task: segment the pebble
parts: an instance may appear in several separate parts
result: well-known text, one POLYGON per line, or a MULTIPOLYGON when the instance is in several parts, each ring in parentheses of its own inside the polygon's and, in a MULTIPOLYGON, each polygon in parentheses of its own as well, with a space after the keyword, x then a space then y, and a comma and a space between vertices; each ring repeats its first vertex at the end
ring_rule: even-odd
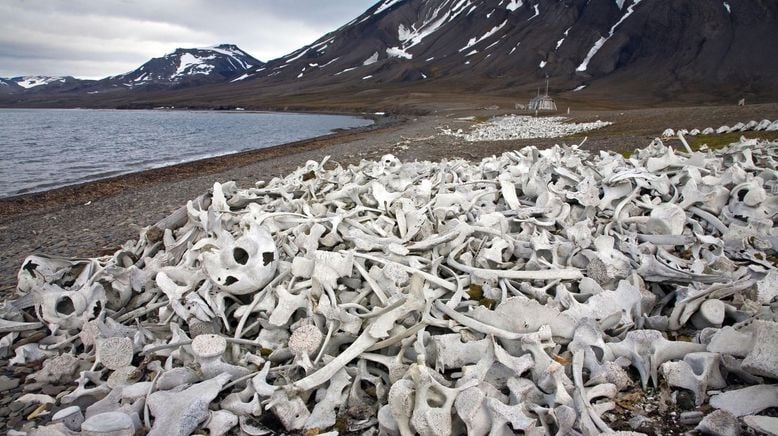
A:
POLYGON ((12 429, 20 427, 24 419, 20 416, 12 416, 7 422, 7 426, 12 429))
POLYGON ((633 430, 637 430, 645 428, 651 424, 651 420, 644 416, 639 414, 638 414, 629 419, 628 424, 633 430))
POLYGON ((13 414, 15 414, 24 408, 25 404, 17 401, 14 401, 8 406, 12 413, 13 414))
POLYGON ((679 408, 686 410, 692 410, 696 408, 695 403, 693 395, 690 391, 682 390, 677 393, 676 401, 679 408))
POLYGON ((19 375, 26 374, 24 375, 30 374, 36 371, 35 369, 26 367, 15 367, 14 370, 14 374, 19 375))
POLYGON ((33 403, 26 406, 21 414, 22 416, 26 417, 29 415, 39 407, 39 403, 33 403))
POLYGON ((696 424, 700 422, 704 416, 702 412, 698 411, 692 411, 688 412, 684 412, 680 414, 680 422, 685 425, 691 425, 696 424))
POLYGON ((5 392, 15 388, 19 385, 19 379, 12 379, 4 375, 0 377, 0 392, 5 392))
POLYGON ((47 395, 56 396, 67 389, 67 387, 65 386, 47 385, 42 388, 41 392, 47 395))
POLYGON ((0 417, 6 417, 10 415, 11 411, 10 407, 3 407, 1 408, 0 409, 0 417))
POLYGON ((41 383, 31 383, 23 385, 22 390, 25 392, 34 392, 39 391, 43 388, 43 384, 41 383))

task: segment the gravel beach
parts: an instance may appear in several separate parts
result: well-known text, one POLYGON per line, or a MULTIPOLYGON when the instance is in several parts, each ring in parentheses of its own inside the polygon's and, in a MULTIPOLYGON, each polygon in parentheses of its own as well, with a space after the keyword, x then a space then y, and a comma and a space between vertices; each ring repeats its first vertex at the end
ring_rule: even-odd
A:
MULTIPOLYGON (((473 122, 458 119, 472 116, 478 120, 513 112, 506 110, 465 109, 449 110, 443 108, 428 115, 380 117, 373 127, 336 133, 323 137, 275 147, 157 169, 75 186, 0 200, 0 291, 5 299, 12 294, 16 285, 16 275, 24 258, 34 252, 71 257, 90 257, 112 253, 126 240, 136 238, 139 230, 156 222, 212 187, 214 182, 233 180, 240 186, 250 186, 255 182, 286 174, 309 160, 321 161, 325 156, 331 156, 330 162, 346 165, 392 153, 402 160, 438 160, 459 157, 474 160, 530 145, 545 147, 560 143, 580 143, 583 137, 480 142, 466 142, 459 138, 440 135, 440 128, 468 128, 473 122)), ((612 126, 589 133, 584 146, 592 150, 607 149, 626 152, 648 143, 666 128, 700 128, 765 119, 778 119, 778 103, 740 107, 731 106, 575 112, 568 116, 576 122, 611 121, 612 126)))

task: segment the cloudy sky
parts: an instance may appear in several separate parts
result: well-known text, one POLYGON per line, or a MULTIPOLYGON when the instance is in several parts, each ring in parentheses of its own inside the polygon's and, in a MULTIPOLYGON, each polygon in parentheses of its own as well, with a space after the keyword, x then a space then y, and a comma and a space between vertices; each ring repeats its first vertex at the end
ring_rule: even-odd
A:
POLYGON ((158 57, 180 47, 203 47, 232 42, 263 62, 278 57, 314 41, 324 34, 344 24, 363 12, 379 0, 0 0, 0 77, 37 74, 46 75, 71 75, 82 78, 99 78, 131 71, 152 57, 158 57))

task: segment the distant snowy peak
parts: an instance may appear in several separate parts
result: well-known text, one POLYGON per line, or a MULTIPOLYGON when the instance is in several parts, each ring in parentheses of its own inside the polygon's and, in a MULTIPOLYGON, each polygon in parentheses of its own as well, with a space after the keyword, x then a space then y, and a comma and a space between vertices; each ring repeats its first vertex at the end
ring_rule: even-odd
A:
POLYGON ((83 83, 88 83, 93 81, 77 79, 71 76, 56 76, 30 75, 28 76, 18 76, 10 78, 0 78, 0 95, 5 95, 27 93, 39 94, 49 92, 55 92, 76 87, 83 83))
POLYGON ((107 79, 127 87, 135 87, 145 85, 178 85, 193 82, 201 83, 229 81, 244 75, 250 70, 264 64, 233 44, 223 44, 214 47, 198 48, 179 48, 173 52, 159 58, 154 58, 144 64, 134 71, 107 79))
POLYGON ((66 83, 67 78, 63 77, 41 76, 22 76, 18 77, 15 77, 10 80, 23 88, 28 89, 51 84, 54 83, 66 83))

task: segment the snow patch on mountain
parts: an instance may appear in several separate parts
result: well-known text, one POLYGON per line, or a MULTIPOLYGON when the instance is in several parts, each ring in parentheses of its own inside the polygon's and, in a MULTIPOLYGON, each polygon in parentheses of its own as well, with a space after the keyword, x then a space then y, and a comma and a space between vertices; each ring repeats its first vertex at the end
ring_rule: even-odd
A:
POLYGON ((334 76, 338 76, 340 75, 354 70, 358 68, 356 67, 350 67, 352 68, 347 68, 339 72, 334 74, 334 76))
POLYGON ((365 66, 373 64, 377 62, 379 57, 379 56, 378 52, 374 52, 370 57, 363 62, 364 67, 365 66))
POLYGON ((501 29, 507 24, 507 19, 499 25, 494 27, 488 31, 479 38, 473 37, 468 42, 464 47, 459 50, 460 53, 466 50, 491 37, 501 29))
POLYGON ((556 45, 555 50, 558 50, 563 43, 567 37, 569 32, 571 29, 571 27, 568 27, 563 33, 563 34, 562 38, 557 41, 556 45))
POLYGON ((383 2, 383 3, 372 15, 376 15, 380 14, 391 7, 395 4, 400 2, 404 0, 387 0, 383 2))
POLYGON ((236 62, 240 68, 245 69, 250 69, 256 65, 246 61, 245 58, 250 57, 247 53, 234 46, 226 46, 222 46, 208 47, 201 50, 208 50, 225 55, 232 61, 236 62))
POLYGON ((518 48, 520 46, 521 42, 519 42, 509 51, 508 55, 510 55, 514 53, 518 48))
POLYGON ((39 76, 24 76, 13 79, 18 85, 26 89, 34 88, 40 86, 46 85, 57 82, 63 82, 66 80, 61 77, 39 76))
POLYGON ((297 52, 293 52, 293 57, 289 58, 284 62, 288 64, 295 61, 301 58, 311 50, 313 48, 306 47, 302 49, 301 49, 297 52))
POLYGON ((200 57, 190 53, 186 53, 180 56, 178 68, 172 78, 179 78, 186 75, 209 74, 214 68, 214 66, 206 62, 217 58, 212 55, 200 57))
POLYGON ((230 81, 232 82, 236 82, 244 80, 253 76, 253 74, 246 73, 230 81))
POLYGON ((532 7, 534 7, 534 15, 527 20, 528 21, 530 21, 535 18, 539 16, 540 14, 539 4, 536 4, 532 7))
POLYGON ((519 8, 523 6, 523 0, 511 0, 506 7, 506 9, 512 12, 519 8))
POLYGON ((391 47, 386 49, 387 56, 391 58, 393 57, 398 58, 409 59, 409 60, 413 58, 413 55, 407 52, 403 48, 399 47, 391 47))
POLYGON ((628 7, 626 12, 611 28, 607 37, 601 37, 588 52, 584 60, 576 69, 576 71, 581 72, 586 71, 591 60, 607 41, 612 37, 619 26, 622 23, 633 13, 636 6, 642 2, 642 0, 634 0, 633 4, 628 7))
POLYGON ((412 47, 421 43, 423 39, 430 35, 440 28, 447 20, 450 14, 447 14, 442 17, 438 18, 433 21, 427 21, 422 24, 419 29, 412 28, 410 30, 400 23, 398 30, 398 39, 402 42, 405 49, 412 47))

